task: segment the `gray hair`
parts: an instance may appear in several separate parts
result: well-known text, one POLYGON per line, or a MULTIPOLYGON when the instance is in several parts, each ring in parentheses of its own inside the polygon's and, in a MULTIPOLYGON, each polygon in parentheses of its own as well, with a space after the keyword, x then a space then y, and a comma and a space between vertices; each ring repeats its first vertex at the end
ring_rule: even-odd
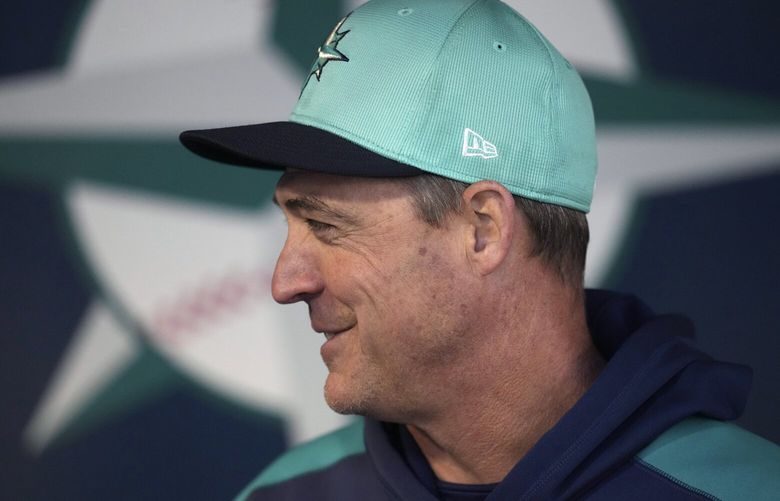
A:
MULTIPOLYGON (((557 205, 535 201, 527 198, 514 195, 515 205, 525 216, 535 240, 531 255, 540 257, 557 272, 562 281, 578 288, 582 287, 587 246, 589 239, 589 229, 585 214, 577 210, 557 205)), ((420 219, 434 227, 442 227, 450 215, 462 210, 462 194, 469 184, 436 175, 424 174, 400 179, 409 191, 415 211, 420 219)))

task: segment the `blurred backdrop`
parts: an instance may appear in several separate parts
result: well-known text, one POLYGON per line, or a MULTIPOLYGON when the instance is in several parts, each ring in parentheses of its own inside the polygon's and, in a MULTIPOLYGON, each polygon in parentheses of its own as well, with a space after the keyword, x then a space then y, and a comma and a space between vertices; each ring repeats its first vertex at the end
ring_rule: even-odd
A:
MULTIPOLYGON (((310 331, 305 307, 275 305, 269 296, 270 275, 284 236, 284 224, 269 202, 276 175, 207 163, 186 152, 176 141, 180 130, 286 119, 313 60, 314 51, 341 16, 362 2, 341 0, 29 0, 3 3, 0 18, 0 500, 228 499, 238 492, 267 462, 289 446, 347 422, 325 407, 320 394, 325 372, 318 353, 322 339, 310 331)), ((628 0, 510 0, 579 68, 592 95, 598 123, 600 171, 592 214, 587 284, 635 292, 661 312, 686 312, 697 322, 699 343, 717 357, 755 367, 754 391, 741 425, 780 443, 780 113, 780 8, 771 0, 656 1, 628 0)))

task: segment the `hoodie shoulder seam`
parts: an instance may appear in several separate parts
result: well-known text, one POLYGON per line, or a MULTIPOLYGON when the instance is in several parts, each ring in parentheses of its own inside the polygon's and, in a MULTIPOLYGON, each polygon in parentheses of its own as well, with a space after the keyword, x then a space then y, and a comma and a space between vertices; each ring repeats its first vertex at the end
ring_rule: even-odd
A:
POLYGON ((358 419, 354 423, 294 448, 288 451, 275 460, 236 497, 235 501, 242 501, 247 499, 256 489, 280 483, 310 473, 326 469, 345 459, 365 452, 365 446, 363 438, 364 420, 358 419))
POLYGON ((690 417, 672 427, 656 439, 636 456, 637 462, 676 482, 688 486, 696 492, 705 493, 713 499, 744 499, 763 500, 775 499, 776 493, 780 491, 780 447, 735 425, 701 417, 690 417))
POLYGON ((697 488, 684 482, 672 475, 646 462, 639 457, 635 457, 633 461, 642 468, 646 469, 674 484, 678 487, 696 494, 706 499, 714 501, 724 501, 719 498, 706 491, 697 488))

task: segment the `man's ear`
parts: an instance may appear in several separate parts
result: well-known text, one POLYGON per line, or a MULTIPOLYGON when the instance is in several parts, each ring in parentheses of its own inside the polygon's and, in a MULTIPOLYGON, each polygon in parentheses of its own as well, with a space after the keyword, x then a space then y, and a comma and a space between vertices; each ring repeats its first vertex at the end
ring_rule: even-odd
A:
POLYGON ((484 275, 491 273, 505 260, 510 250, 516 228, 517 214, 512 194, 502 185, 494 181, 481 181, 471 185, 463 192, 464 212, 468 226, 467 247, 466 252, 475 270, 484 275))

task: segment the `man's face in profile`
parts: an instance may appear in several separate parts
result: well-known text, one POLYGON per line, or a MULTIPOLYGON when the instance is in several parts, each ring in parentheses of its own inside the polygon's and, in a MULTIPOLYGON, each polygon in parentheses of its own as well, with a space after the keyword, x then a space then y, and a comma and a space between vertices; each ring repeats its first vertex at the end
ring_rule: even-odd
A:
POLYGON ((467 294, 462 293, 467 284, 459 282, 460 268, 466 265, 463 253, 463 229, 456 218, 442 228, 434 228, 418 218, 404 184, 396 180, 349 177, 298 171, 284 173, 277 186, 274 199, 286 216, 288 227, 287 240, 276 265, 272 288, 274 299, 282 304, 304 301, 308 304, 312 328, 326 336, 320 353, 330 372, 324 388, 327 403, 337 412, 364 414, 390 420, 402 420, 416 414, 434 411, 436 406, 435 389, 446 382, 447 376, 469 352, 469 341, 459 334, 473 328, 468 313, 467 294))

